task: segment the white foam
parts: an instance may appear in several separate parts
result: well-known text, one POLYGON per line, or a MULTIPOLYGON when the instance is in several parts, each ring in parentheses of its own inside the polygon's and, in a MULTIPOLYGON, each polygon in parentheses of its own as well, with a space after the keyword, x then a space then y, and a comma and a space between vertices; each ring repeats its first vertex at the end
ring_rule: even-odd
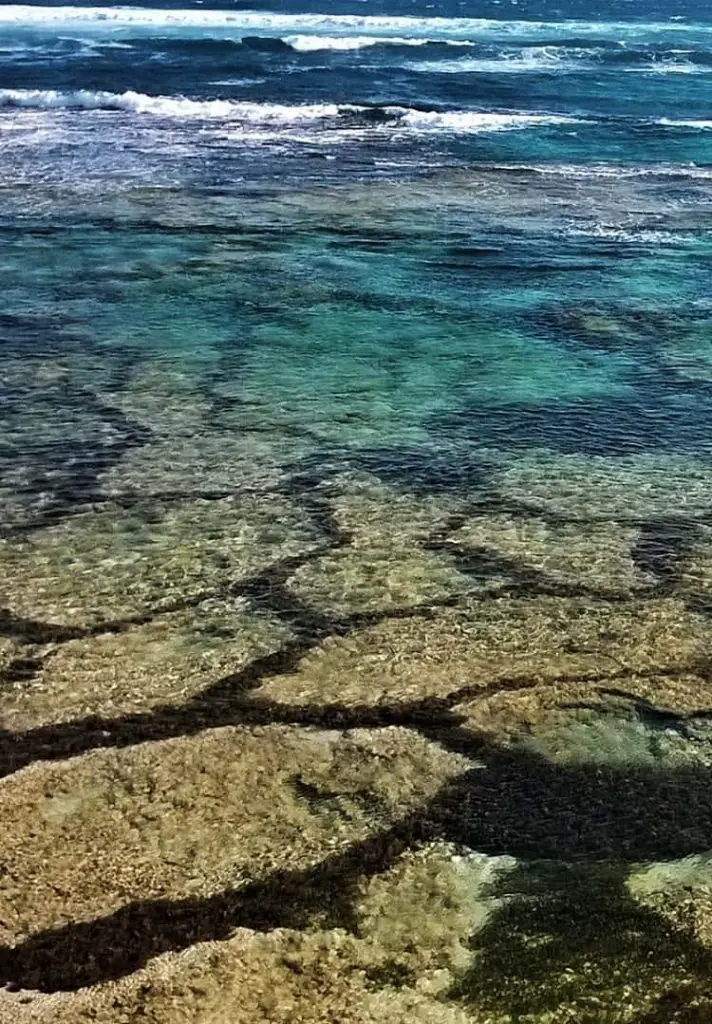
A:
POLYGON ((251 103, 228 100, 196 100, 170 96, 151 96, 131 91, 116 93, 101 91, 76 90, 70 91, 48 90, 0 89, 0 107, 13 107, 39 109, 115 110, 183 119, 197 118, 268 122, 293 122, 315 120, 338 116, 340 108, 334 104, 298 104, 292 105, 251 103))
POLYGON ((359 50, 363 48, 379 45, 420 46, 435 42, 444 42, 451 46, 469 46, 468 41, 444 40, 430 39, 426 38, 387 36, 360 36, 344 35, 335 37, 312 34, 283 37, 282 41, 298 52, 311 52, 327 50, 344 51, 359 50))
POLYGON ((653 246, 666 245, 679 245, 689 243, 690 237, 677 232, 639 228, 627 229, 616 225, 606 224, 597 224, 587 228, 575 226, 569 228, 566 233, 571 236, 599 239, 608 242, 615 242, 633 245, 653 246))
POLYGON ((593 56, 593 51, 561 48, 547 46, 527 48, 503 54, 497 57, 481 58, 466 56, 450 60, 411 62, 407 67, 418 72, 458 74, 467 73, 515 73, 579 71, 588 67, 600 66, 589 59, 593 56))
MULTIPOLYGON (((361 114, 368 114, 372 108, 347 104, 270 104, 218 99, 198 100, 172 96, 152 96, 132 91, 121 93, 81 90, 66 91, 50 90, 0 89, 0 107, 46 110, 63 109, 124 111, 180 119, 215 119, 256 124, 275 123, 290 124, 319 121, 331 122, 343 115, 350 119, 361 114)), ((406 128, 421 131, 467 132, 498 131, 546 125, 577 123, 578 119, 563 115, 516 112, 487 112, 460 110, 440 111, 424 111, 398 106, 380 108, 389 119, 386 126, 389 131, 406 128)), ((380 126, 376 123, 366 125, 366 130, 375 130, 380 126)))
POLYGON ((698 166, 694 164, 657 164, 628 166, 622 165, 600 164, 515 164, 490 164, 487 168, 496 171, 505 170, 585 180, 594 179, 605 179, 686 178, 704 180, 712 180, 712 169, 698 166))
POLYGON ((490 132, 514 130, 541 126, 579 123, 578 119, 563 115, 549 114, 536 114, 516 112, 494 112, 454 111, 432 112, 407 110, 400 123, 421 131, 472 132, 490 132))
POLYGON ((628 71, 634 71, 659 74, 708 74, 712 72, 712 67, 698 65, 689 60, 669 59, 664 59, 660 60, 654 60, 650 64, 639 67, 622 69, 628 71))
POLYGON ((0 5, 0 24, 27 26, 55 31, 58 26, 79 25, 103 34, 123 29, 148 33, 171 31, 228 34, 265 34, 279 37, 312 34, 328 37, 349 36, 468 41, 486 38, 550 39, 554 37, 611 39, 620 41, 642 39, 679 39, 682 35, 709 36, 712 32, 712 25, 688 24, 679 21, 643 23, 570 20, 555 22, 537 21, 403 16, 335 15, 312 13, 292 14, 264 11, 239 11, 200 9, 151 9, 135 7, 110 7, 38 6, 27 4, 0 5))
POLYGON ((695 120, 678 120, 665 118, 661 118, 656 123, 662 126, 668 127, 707 130, 712 129, 712 120, 705 119, 695 120))

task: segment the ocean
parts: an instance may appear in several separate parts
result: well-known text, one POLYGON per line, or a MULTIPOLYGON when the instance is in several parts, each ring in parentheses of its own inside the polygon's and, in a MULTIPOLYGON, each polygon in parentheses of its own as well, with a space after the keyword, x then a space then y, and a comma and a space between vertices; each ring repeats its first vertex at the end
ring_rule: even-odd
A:
POLYGON ((0 794, 0 1022, 125 1022, 546 1024, 693 1024, 712 1014, 712 10, 698 0, 272 0, 178 0, 138 5, 0 4, 0 794))

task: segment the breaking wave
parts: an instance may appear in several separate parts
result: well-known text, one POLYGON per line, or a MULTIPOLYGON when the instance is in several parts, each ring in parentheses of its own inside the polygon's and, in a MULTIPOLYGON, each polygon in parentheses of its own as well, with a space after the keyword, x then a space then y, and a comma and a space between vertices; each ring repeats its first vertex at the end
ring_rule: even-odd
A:
POLYGON ((281 41, 297 52, 312 52, 329 50, 336 51, 344 51, 359 50, 363 48, 383 45, 410 46, 423 46, 435 42, 444 42, 448 45, 455 46, 470 46, 469 42, 465 41, 459 42, 455 40, 436 40, 425 38, 421 38, 389 36, 360 36, 346 35, 330 37, 321 35, 312 34, 290 36, 284 37, 281 41))
POLYGON ((506 131, 540 126, 576 123, 578 119, 563 115, 546 113, 469 111, 463 110, 430 111, 398 106, 364 106, 352 104, 269 104, 218 99, 201 100, 164 96, 151 96, 131 91, 120 93, 80 90, 68 91, 50 90, 0 89, 0 107, 46 110, 122 111, 178 119, 214 119, 259 125, 298 124, 305 122, 322 122, 327 126, 407 129, 418 132, 436 131, 462 133, 506 131))
POLYGON ((340 108, 334 104, 300 104, 290 105, 242 102, 222 99, 198 100, 170 96, 151 96, 131 91, 116 93, 101 91, 77 90, 70 91, 48 90, 2 89, 0 93, 0 107, 10 107, 36 109, 68 109, 130 111, 135 113, 177 118, 227 119, 251 121, 294 121, 315 120, 338 116, 340 108))
POLYGON ((250 10, 240 11, 199 9, 152 9, 133 7, 38 6, 27 4, 0 5, 0 23, 54 31, 78 25, 98 33, 113 34, 123 29, 150 35, 167 32, 227 35, 233 37, 240 33, 295 37, 310 35, 331 39, 342 37, 360 38, 362 46, 364 37, 396 37, 400 40, 463 41, 514 39, 551 42, 575 39, 595 39, 629 43, 644 40, 677 40, 688 37, 711 39, 712 25, 692 24, 681 21, 640 23, 573 20, 553 21, 502 20, 482 18, 446 18, 442 17, 335 15, 312 13, 291 14, 250 10))

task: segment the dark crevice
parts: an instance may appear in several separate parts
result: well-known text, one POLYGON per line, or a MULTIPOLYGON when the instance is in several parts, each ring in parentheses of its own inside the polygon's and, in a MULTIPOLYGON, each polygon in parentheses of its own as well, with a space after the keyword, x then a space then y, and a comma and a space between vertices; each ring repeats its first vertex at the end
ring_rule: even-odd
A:
MULTIPOLYGON (((486 698, 496 693, 567 684, 609 684, 617 678, 629 678, 634 674, 624 666, 619 672, 563 674, 544 681, 527 676, 504 677, 485 685, 472 683, 455 689, 445 697, 430 697, 415 701, 376 705, 307 704, 293 705, 249 696, 264 680, 293 672, 303 657, 319 643, 319 637, 302 635, 269 655, 257 659, 243 669, 216 682, 179 707, 161 706, 145 712, 108 719, 98 715, 54 725, 41 726, 23 733, 0 732, 0 778, 34 762, 60 760, 99 748, 122 748, 141 743, 194 735, 212 727, 287 724, 327 729, 409 727, 454 752, 477 758, 481 747, 469 731, 460 727, 465 718, 457 712, 457 705, 486 698)), ((638 677, 689 674, 690 668, 662 667, 639 673, 638 677)), ((407 609, 402 614, 427 616, 431 610, 407 609)), ((349 632, 349 623, 342 622, 342 636, 349 632)))
POLYGON ((679 580, 681 565, 685 557, 689 555, 700 538, 700 529, 696 523, 683 520, 661 520, 645 522, 640 528, 640 533, 631 553, 634 562, 639 569, 646 574, 655 577, 661 585, 671 589, 679 580))
POLYGON ((304 656, 328 636, 345 636, 356 628, 387 619, 430 615, 433 610, 429 607, 400 609, 379 615, 359 614, 348 619, 332 620, 317 615, 305 606, 302 616, 289 618, 297 636, 276 651, 256 659, 243 669, 222 678, 179 707, 161 706, 150 711, 111 719, 94 716, 57 725, 44 726, 19 734, 0 732, 0 776, 12 773, 36 760, 57 760, 101 747, 124 747, 139 743, 195 734, 205 729, 229 725, 254 724, 292 720, 317 725, 341 721, 354 725, 381 724, 409 724, 408 712, 399 708, 317 708, 282 708, 278 705, 253 704, 245 697, 266 679, 292 672, 304 656))
POLYGON ((46 659, 42 657, 19 656, 12 659, 4 668, 0 670, 0 684, 26 683, 34 679, 41 670, 46 659))
POLYGON ((478 581, 492 581, 497 595, 524 599, 540 597, 581 598, 597 602, 616 603, 642 597, 649 598, 667 596, 669 589, 667 580, 641 588, 622 587, 618 590, 599 589, 582 584, 570 583, 560 580, 534 567, 505 556, 496 550, 482 546, 465 546, 439 539, 430 542, 426 547, 436 552, 448 555, 454 562, 458 570, 478 581))

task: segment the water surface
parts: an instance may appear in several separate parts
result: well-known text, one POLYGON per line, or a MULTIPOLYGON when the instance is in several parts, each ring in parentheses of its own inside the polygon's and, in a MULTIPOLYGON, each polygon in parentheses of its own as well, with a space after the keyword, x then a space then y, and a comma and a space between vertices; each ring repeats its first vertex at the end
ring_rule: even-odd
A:
POLYGON ((0 503, 0 758, 5 829, 0 890, 0 1017, 22 1021, 185 1021, 691 1022, 710 1015, 711 749, 709 686, 712 592, 712 20, 699 3, 447 2, 431 6, 406 0, 324 3, 278 5, 0 6, 0 503))

